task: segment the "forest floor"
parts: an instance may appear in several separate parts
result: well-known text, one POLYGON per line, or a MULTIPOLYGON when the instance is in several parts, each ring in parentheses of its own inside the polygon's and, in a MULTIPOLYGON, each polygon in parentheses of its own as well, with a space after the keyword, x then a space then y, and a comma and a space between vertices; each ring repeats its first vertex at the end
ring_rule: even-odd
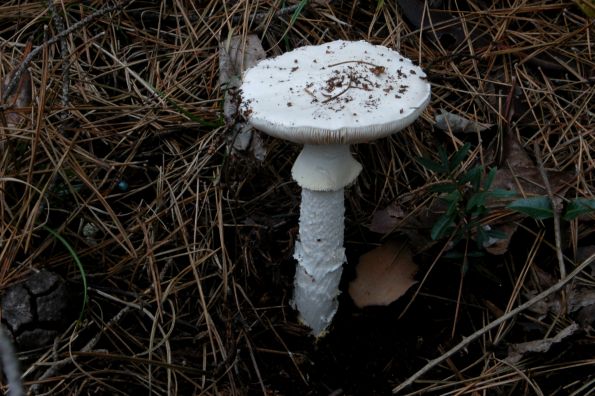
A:
MULTIPOLYGON (((0 289, 2 324, 17 351, 23 387, 29 394, 196 395, 417 395, 589 395, 595 387, 595 108, 595 63, 592 1, 505 0, 383 1, 294 0, 56 1, 8 0, 0 5, 0 230, 0 289), (264 56, 272 57, 302 46, 337 40, 363 40, 393 48, 423 68, 432 87, 432 100, 418 121, 396 134, 369 144, 353 145, 352 152, 365 167, 354 185, 346 190, 345 244, 347 259, 342 279, 339 309, 326 336, 315 341, 290 305, 296 264, 292 256, 298 233, 300 189, 291 178, 291 167, 301 147, 248 129, 234 104, 243 67, 264 56), (381 304, 354 303, 349 291, 366 260, 386 266, 406 262, 415 267, 415 282, 397 277, 401 298, 381 296, 381 304), (389 253, 371 258, 366 253, 385 248, 389 253)), ((0 375, 0 390, 7 391, 7 374, 0 375)))

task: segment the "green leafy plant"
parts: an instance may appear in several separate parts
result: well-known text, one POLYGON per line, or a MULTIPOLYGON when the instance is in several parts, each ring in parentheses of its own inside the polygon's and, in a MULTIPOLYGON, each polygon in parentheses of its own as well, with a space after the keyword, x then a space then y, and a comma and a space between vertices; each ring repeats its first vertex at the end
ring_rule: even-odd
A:
MULTIPOLYGON (((534 196, 536 197, 525 198, 516 200, 510 203, 507 207, 517 212, 525 214, 534 219, 539 220, 543 220, 551 218, 554 216, 554 209, 550 198, 546 196, 534 196)), ((570 221, 582 215, 595 212, 595 199, 579 198, 575 198, 570 200, 563 210, 561 216, 562 220, 570 221)))
POLYGON ((430 190, 441 194, 440 198, 447 204, 446 211, 436 221, 431 230, 431 239, 437 240, 449 235, 455 244, 463 239, 469 240, 474 234, 478 249, 482 249, 485 242, 492 238, 500 239, 504 237, 501 233, 487 228, 482 225, 482 221, 488 213, 486 203, 490 198, 505 197, 515 193, 503 190, 489 190, 496 175, 496 168, 487 169, 482 165, 477 165, 465 171, 461 169, 463 162, 468 155, 470 148, 470 144, 465 144, 449 158, 445 148, 441 146, 438 150, 438 161, 423 157, 418 159, 419 163, 427 169, 435 172, 446 180, 442 183, 432 186, 430 190))
MULTIPOLYGON (((484 244, 491 239, 504 239, 505 235, 488 227, 484 226, 483 222, 489 211, 487 203, 490 198, 500 198, 514 195, 514 192, 490 189, 495 178, 497 169, 493 167, 488 169, 480 164, 474 166, 466 170, 462 169, 463 163, 470 151, 470 144, 465 144, 449 158, 444 146, 438 149, 438 161, 427 158, 419 158, 418 162, 427 169, 436 173, 444 181, 432 186, 429 190, 440 194, 439 198, 446 203, 446 210, 435 222, 430 232, 432 240, 437 240, 447 236, 454 245, 464 240, 464 250, 460 251, 456 249, 447 252, 444 257, 457 260, 461 259, 460 278, 457 300, 457 307, 453 320, 452 334, 454 335, 462 296, 464 279, 469 267, 469 258, 482 256, 484 252, 484 244), (476 249, 471 245, 472 238, 476 243, 476 249)), ((485 273, 490 274, 487 269, 485 273)))

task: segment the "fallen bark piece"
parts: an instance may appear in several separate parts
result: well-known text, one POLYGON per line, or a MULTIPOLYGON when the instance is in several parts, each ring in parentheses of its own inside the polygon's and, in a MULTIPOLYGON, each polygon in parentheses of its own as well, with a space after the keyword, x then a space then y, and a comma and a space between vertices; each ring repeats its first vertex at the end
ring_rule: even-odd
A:
POLYGON ((511 344, 508 349, 508 355, 505 359, 506 362, 514 364, 518 362, 526 353, 544 353, 548 351, 553 344, 560 343, 563 339, 568 337, 575 333, 580 327, 575 323, 573 323, 566 327, 553 337, 538 340, 515 344, 511 344))
POLYGON ((436 116, 436 127, 442 130, 451 130, 456 133, 460 132, 465 133, 475 133, 483 131, 493 126, 493 124, 483 123, 477 121, 473 121, 453 113, 451 113, 443 109, 440 109, 441 114, 436 116))

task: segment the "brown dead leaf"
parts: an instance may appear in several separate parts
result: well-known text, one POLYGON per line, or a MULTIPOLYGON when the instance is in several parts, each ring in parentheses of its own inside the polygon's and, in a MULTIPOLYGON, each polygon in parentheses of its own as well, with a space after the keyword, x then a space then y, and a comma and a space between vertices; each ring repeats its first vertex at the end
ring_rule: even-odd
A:
POLYGON ((391 232, 405 217, 405 214, 401 207, 397 206, 396 203, 393 203, 382 209, 376 211, 373 215, 372 221, 369 227, 370 230, 377 233, 384 234, 391 232))
POLYGON ((361 256, 356 269, 357 274, 356 279, 350 283, 348 291, 355 304, 360 308, 368 306, 378 306, 388 305, 403 295, 416 281, 412 278, 417 271, 417 265, 413 262, 412 252, 405 241, 389 241, 361 256))
MULTIPOLYGON (((522 196, 548 195, 539 169, 517 140, 512 134, 508 134, 505 141, 504 156, 502 163, 497 171, 492 185, 492 189, 502 189, 511 191, 515 191, 522 196)), ((572 172, 548 171, 546 173, 554 194, 561 198, 570 187, 569 179, 571 181, 574 175, 572 172)), ((506 204, 517 198, 508 198, 506 204)))
POLYGON ((494 255, 502 255, 508 251, 508 247, 510 243, 511 239, 513 235, 516 231, 518 227, 518 223, 514 222, 499 225, 493 228, 495 230, 507 236, 505 238, 496 240, 492 243, 488 244, 484 244, 484 247, 487 252, 494 255))
MULTIPOLYGON (((519 195, 526 196, 547 195, 547 191, 544 185, 540 170, 535 164, 513 134, 509 133, 506 138, 504 146, 504 157, 492 184, 493 189, 515 190, 519 195)), ((570 187, 574 177, 574 172, 546 171, 547 176, 554 195, 562 197, 570 187)), ((512 200, 517 198, 509 198, 512 200)))
MULTIPOLYGON (((32 102, 32 82, 31 75, 29 70, 24 70, 17 82, 16 87, 12 94, 6 99, 6 105, 11 106, 11 108, 5 112, 4 117, 5 115, 6 126, 13 127, 19 124, 23 117, 25 109, 24 108, 30 107, 32 102)), ((14 76, 14 71, 5 77, 0 92, 0 94, 5 92, 14 76)), ((32 43, 30 41, 26 47, 24 53, 23 58, 30 52, 32 43)))

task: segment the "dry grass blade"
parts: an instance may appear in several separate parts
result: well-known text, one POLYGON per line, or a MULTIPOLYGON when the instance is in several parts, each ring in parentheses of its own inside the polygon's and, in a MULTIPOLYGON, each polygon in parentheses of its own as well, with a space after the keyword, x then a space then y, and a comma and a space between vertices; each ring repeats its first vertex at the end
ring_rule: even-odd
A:
MULTIPOLYGON (((0 5, 0 251, 0 297, 40 268, 59 273, 69 284, 73 318, 66 318, 52 345, 17 346, 25 388, 33 394, 307 394, 385 394, 412 375, 430 358, 448 359, 447 364, 438 364, 423 376, 440 379, 414 383, 409 391, 454 394, 492 391, 509 394, 550 393, 558 389, 581 395, 593 381, 592 358, 585 356, 590 305, 584 298, 595 285, 592 272, 576 273, 583 252, 593 245, 595 216, 587 213, 569 222, 560 220, 558 242, 549 221, 522 220, 501 205, 491 207, 483 220, 486 226, 514 222, 514 234, 499 256, 471 257, 459 300, 455 286, 461 278, 460 261, 443 257, 461 246, 430 240, 432 222, 442 209, 433 188, 444 184, 444 178, 420 165, 418 157, 436 158, 441 145, 451 154, 468 142, 473 149, 458 171, 463 173, 479 164, 498 167, 505 180, 536 195, 547 194, 535 164, 539 164, 563 208, 572 198, 595 199, 595 143, 593 23, 574 2, 519 0, 493 1, 275 1, 221 0, 157 2, 144 0, 76 1, 7 0, 0 5), (357 257, 397 229, 417 248, 413 257, 422 280, 413 301, 397 301, 389 306, 357 309, 345 294, 329 336, 314 346, 289 306, 294 266, 292 255, 297 232, 299 190, 291 180, 291 164, 299 147, 262 137, 260 161, 230 145, 241 121, 233 111, 224 114, 225 86, 221 86, 220 50, 235 37, 260 42, 267 58, 304 45, 340 39, 363 40, 392 47, 423 66, 433 87, 430 107, 415 125, 379 143, 354 147, 356 157, 367 166, 356 184, 347 193, 346 249, 349 260, 343 284, 349 284, 357 257), (581 329, 544 355, 528 355, 512 366, 500 352, 506 345, 551 338, 575 322, 581 329), (560 277, 558 262, 563 260, 574 282, 567 290, 568 310, 556 294, 539 310, 518 311, 550 289, 560 277), (83 280, 70 252, 43 227, 56 230, 75 252, 85 270, 90 299, 82 321, 73 325, 82 303, 83 280), (441 111, 457 120, 474 121, 462 134, 450 125, 440 129, 434 123, 441 111), (532 170, 498 162, 517 149, 524 152, 532 170), (372 234, 368 228, 374 212, 392 204, 380 226, 385 234, 372 234), (479 332, 463 353, 448 352, 463 336, 479 332), (450 335, 454 313, 458 312, 455 336, 450 335)), ((26 329, 43 330, 44 323, 30 323, 26 329)), ((0 391, 7 391, 6 379, 0 377, 0 391)))

